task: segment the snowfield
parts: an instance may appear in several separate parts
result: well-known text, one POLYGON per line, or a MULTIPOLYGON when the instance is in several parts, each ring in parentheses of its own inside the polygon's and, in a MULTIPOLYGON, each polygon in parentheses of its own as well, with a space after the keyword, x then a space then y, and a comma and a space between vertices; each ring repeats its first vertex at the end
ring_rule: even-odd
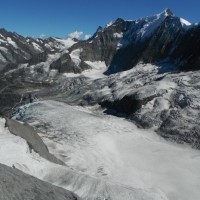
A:
MULTIPOLYGON (((200 185, 199 181, 200 177, 200 152, 192 149, 187 146, 170 143, 156 135, 153 130, 142 130, 137 128, 134 124, 123 119, 105 115, 98 111, 92 109, 72 106, 62 103, 54 101, 42 101, 30 105, 26 110, 24 120, 37 127, 41 130, 40 136, 49 148, 50 152, 65 162, 68 168, 49 163, 45 167, 37 166, 32 166, 31 162, 26 162, 24 169, 21 167, 22 170, 30 173, 36 169, 35 176, 59 186, 69 189, 85 199, 149 199, 160 199, 179 200, 198 199, 200 194, 199 189, 200 185)), ((17 162, 22 164, 19 158, 17 162)))
POLYGON ((85 70, 81 73, 80 74, 70 73, 64 73, 63 75, 68 78, 77 77, 83 76, 93 80, 100 78, 103 78, 107 76, 103 74, 105 73, 103 72, 106 72, 107 68, 106 64, 104 63, 106 62, 100 61, 93 62, 89 61, 84 61, 89 67, 90 65, 90 69, 86 70, 85 70))
MULTIPOLYGON (((26 173, 41 179, 69 190, 73 191, 84 199, 91 200, 103 200, 108 198, 118 200, 125 199, 129 200, 133 199, 138 200, 167 200, 164 194, 162 194, 159 190, 157 191, 150 189, 145 189, 126 187, 121 184, 117 184, 101 179, 86 175, 80 171, 72 169, 70 166, 66 167, 52 163, 42 158, 36 153, 32 149, 31 152, 26 141, 19 137, 12 135, 5 126, 5 120, 0 117, 0 151, 1 163, 11 167, 16 168, 26 173)), ((53 142, 50 144, 56 146, 59 142, 53 142)), ((61 154, 61 150, 57 149, 61 154)))

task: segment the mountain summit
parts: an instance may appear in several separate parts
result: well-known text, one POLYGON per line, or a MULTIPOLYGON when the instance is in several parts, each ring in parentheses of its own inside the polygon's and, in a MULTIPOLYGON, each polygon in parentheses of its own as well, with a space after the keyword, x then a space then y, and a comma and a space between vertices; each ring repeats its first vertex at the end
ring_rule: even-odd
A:
POLYGON ((168 8, 167 7, 164 11, 166 16, 170 16, 174 15, 172 11, 168 8))

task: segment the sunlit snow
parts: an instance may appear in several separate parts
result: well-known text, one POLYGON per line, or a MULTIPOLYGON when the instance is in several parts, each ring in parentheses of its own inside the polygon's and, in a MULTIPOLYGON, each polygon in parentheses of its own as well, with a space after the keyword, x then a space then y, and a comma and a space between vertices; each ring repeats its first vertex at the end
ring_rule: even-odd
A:
POLYGON ((64 45, 64 48, 67 49, 69 48, 76 43, 72 38, 62 39, 55 38, 57 41, 64 45))
POLYGON ((16 43, 9 37, 7 37, 7 42, 13 46, 14 48, 18 49, 18 47, 16 43))
POLYGON ((191 23, 186 20, 182 18, 180 18, 180 21, 182 24, 183 25, 189 26, 192 25, 191 23))
MULTIPOLYGON (((5 126, 5 120, 0 117, 0 144, 1 146, 0 151, 1 163, 5 164, 11 167, 16 168, 41 179, 49 182, 74 192, 80 196, 85 200, 104 200, 108 198, 112 200, 119 200, 123 199, 128 200, 168 200, 165 196, 160 190, 150 189, 133 188, 124 186, 121 184, 117 184, 100 178, 96 178, 93 176, 89 176, 85 173, 81 171, 81 164, 78 169, 73 169, 69 166, 62 166, 54 164, 42 158, 36 153, 28 147, 26 141, 19 137, 12 135, 5 126)), ((51 141, 49 144, 50 148, 55 148, 57 150, 64 160, 67 160, 69 154, 64 155, 66 149, 61 145, 65 143, 63 143, 58 140, 57 139, 62 139, 59 134, 55 142, 51 141), (63 150, 58 148, 62 146, 63 150)), ((77 141, 79 144, 79 137, 77 134, 77 141)), ((48 144, 48 135, 47 135, 46 141, 48 144)), ((89 159, 93 157, 89 155, 89 159)), ((80 156, 78 159, 82 159, 80 156)), ((94 159, 98 160, 98 157, 94 159)), ((80 149, 78 144, 78 149, 80 149)), ((99 168, 99 173, 101 170, 99 168)))
POLYGON ((80 64, 81 63, 80 54, 82 50, 83 49, 78 49, 74 50, 69 54, 74 64, 78 67, 80 64))
MULTIPOLYGON (((52 101, 44 101, 27 108, 25 119, 28 118, 33 125, 42 127, 41 125, 45 123, 49 133, 41 135, 52 153, 61 159, 69 166, 75 170, 84 174, 98 178, 118 184, 126 185, 133 188, 141 188, 145 189, 152 188, 156 191, 160 191, 166 194, 169 200, 179 200, 198 199, 200 194, 199 189, 200 185, 199 181, 200 177, 199 171, 200 167, 200 152, 183 145, 179 145, 167 142, 155 134, 153 130, 142 130, 137 128, 134 124, 123 119, 105 115, 100 112, 94 112, 91 110, 85 110, 82 108, 69 106, 65 104, 52 101)), ((62 181, 61 186, 64 184, 62 181)))

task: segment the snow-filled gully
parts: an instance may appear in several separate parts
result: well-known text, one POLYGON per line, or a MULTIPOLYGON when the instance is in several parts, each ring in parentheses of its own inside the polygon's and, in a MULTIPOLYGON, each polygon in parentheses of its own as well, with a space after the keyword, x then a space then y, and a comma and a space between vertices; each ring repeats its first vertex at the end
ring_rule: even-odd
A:
POLYGON ((40 157, 35 153, 28 153, 26 145, 22 139, 11 136, 7 137, 3 128, 0 132, 0 140, 1 146, 0 150, 1 162, 11 166, 14 165, 21 170, 34 176, 75 192, 84 199, 92 200, 96 199, 103 200, 107 199, 120 200, 125 199, 148 200, 146 199, 159 200, 165 199, 174 200, 195 200, 199 198, 200 178, 200 152, 189 148, 189 147, 170 143, 156 135, 153 130, 145 130, 139 129, 132 123, 124 119, 105 115, 99 112, 95 112, 90 109, 70 106, 63 103, 52 101, 43 101, 30 105, 27 109, 24 118, 24 120, 41 129, 40 135, 48 147, 50 152, 66 163, 67 167, 61 166, 51 163, 40 157), (5 141, 16 145, 9 148, 9 152, 13 152, 5 155, 6 148, 5 147, 5 141), (24 150, 24 156, 19 156, 18 153, 22 154, 24 150), (20 147, 17 153, 17 143, 20 147))

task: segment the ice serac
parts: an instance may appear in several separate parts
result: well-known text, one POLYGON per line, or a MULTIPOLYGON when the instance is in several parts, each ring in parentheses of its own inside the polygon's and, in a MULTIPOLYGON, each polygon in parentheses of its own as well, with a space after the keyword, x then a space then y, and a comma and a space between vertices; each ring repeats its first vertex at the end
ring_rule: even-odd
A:
POLYGON ((20 200, 24 199, 51 200, 81 200, 77 196, 70 192, 66 190, 52 185, 46 182, 40 180, 22 172, 17 169, 14 169, 10 167, 0 164, 0 199, 3 200, 20 200))

